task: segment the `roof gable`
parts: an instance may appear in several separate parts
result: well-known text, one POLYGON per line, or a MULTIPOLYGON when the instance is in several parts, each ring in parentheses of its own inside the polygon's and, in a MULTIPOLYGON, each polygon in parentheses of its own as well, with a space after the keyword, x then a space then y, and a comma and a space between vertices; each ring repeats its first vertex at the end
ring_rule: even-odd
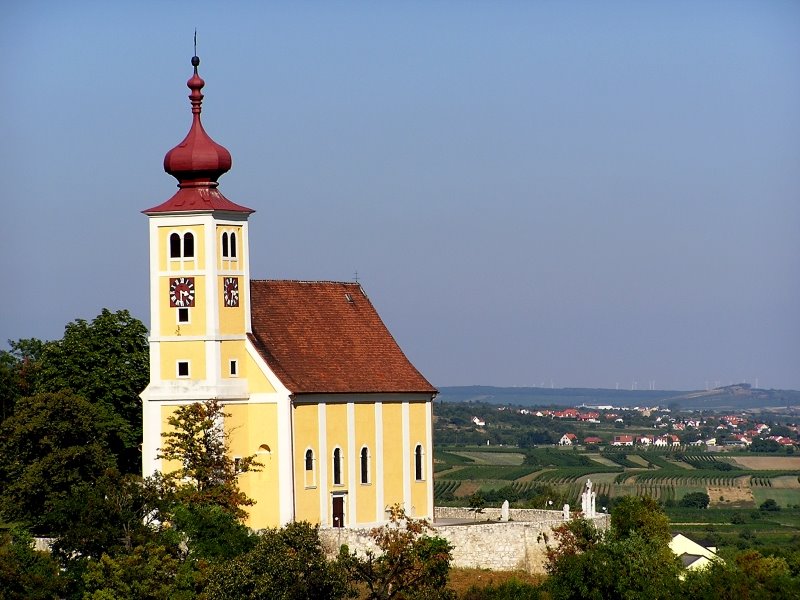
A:
POLYGON ((267 364, 292 393, 436 393, 435 389, 408 360, 384 324, 359 284, 347 282, 252 280, 251 287, 252 342, 267 364))

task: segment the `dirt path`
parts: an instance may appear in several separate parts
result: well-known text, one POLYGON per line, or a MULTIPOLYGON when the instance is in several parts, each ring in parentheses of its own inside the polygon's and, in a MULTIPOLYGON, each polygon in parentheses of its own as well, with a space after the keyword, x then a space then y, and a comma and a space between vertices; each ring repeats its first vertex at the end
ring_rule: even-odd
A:
POLYGON ((754 503, 754 498, 752 493, 752 489, 749 487, 708 487, 707 490, 710 500, 710 507, 728 506, 733 504, 748 503, 754 503))

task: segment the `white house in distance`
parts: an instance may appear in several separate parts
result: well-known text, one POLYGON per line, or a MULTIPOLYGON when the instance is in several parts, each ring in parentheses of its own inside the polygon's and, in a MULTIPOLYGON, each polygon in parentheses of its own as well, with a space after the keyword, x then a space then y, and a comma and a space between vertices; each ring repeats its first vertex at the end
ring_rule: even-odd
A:
POLYGON ((564 446, 569 446, 577 444, 577 436, 572 433, 566 433, 559 440, 558 444, 564 446))
POLYGON ((611 446, 634 446, 634 440, 632 435, 615 435, 612 442, 611 446))
POLYGON ((723 560, 716 554, 716 547, 705 547, 697 543, 681 534, 675 534, 669 544, 670 548, 680 559, 684 568, 693 570, 705 568, 713 561, 719 561, 723 560))

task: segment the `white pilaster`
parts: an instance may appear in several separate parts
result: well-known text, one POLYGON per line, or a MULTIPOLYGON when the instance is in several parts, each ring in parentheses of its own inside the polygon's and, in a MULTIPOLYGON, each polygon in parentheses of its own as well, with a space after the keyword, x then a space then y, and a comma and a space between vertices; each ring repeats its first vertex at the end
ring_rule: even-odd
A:
POLYGON ((434 513, 434 476, 433 459, 432 424, 432 412, 433 400, 426 401, 426 443, 426 449, 425 456, 426 462, 425 467, 426 485, 428 513, 426 517, 433 521, 434 513))
POLYGON ((320 515, 320 524, 324 526, 328 525, 328 518, 330 498, 328 491, 328 463, 329 459, 328 455, 327 434, 326 405, 323 401, 318 404, 318 434, 319 456, 318 460, 319 474, 318 489, 319 487, 320 515))
POLYGON ((402 416, 402 447, 403 491, 403 503, 405 511, 410 511, 411 505, 411 451, 409 435, 410 435, 410 410, 408 401, 402 402, 402 408, 401 412, 402 416))
POLYGON ((355 404, 351 401, 347 403, 347 438, 348 442, 347 453, 349 500, 349 509, 345 514, 345 524, 348 525, 358 522, 356 511, 357 511, 357 493, 358 487, 357 483, 355 425, 355 404))
MULTIPOLYGON (((294 520, 294 505, 295 483, 292 470, 293 466, 294 456, 292 445, 292 409, 291 403, 285 395, 277 405, 277 414, 278 476, 279 514, 280 524, 284 525, 294 520)), ((302 470, 299 474, 304 474, 302 470)))
POLYGON ((375 430, 375 475, 373 480, 376 487, 376 521, 382 521, 385 519, 385 489, 383 455, 384 457, 382 405, 382 402, 375 402, 374 406, 375 430))

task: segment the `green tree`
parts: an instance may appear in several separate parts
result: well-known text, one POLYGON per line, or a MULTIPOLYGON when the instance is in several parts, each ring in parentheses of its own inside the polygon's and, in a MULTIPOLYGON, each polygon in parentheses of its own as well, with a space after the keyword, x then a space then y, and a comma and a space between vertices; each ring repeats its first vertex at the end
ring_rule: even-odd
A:
POLYGON ((122 598, 133 600, 186 600, 197 598, 205 582, 205 564, 182 560, 178 547, 153 542, 135 546, 130 552, 113 555, 103 554, 99 559, 87 561, 82 578, 84 600, 116 600, 122 598))
POLYGON ((698 600, 761 600, 795 598, 800 597, 800 578, 793 576, 787 562, 782 558, 764 556, 754 550, 747 550, 735 556, 732 560, 712 562, 708 567, 700 570, 691 570, 687 572, 682 588, 683 597, 698 600))
POLYGON ((362 557, 343 546, 340 552, 339 560, 354 581, 362 583, 367 587, 369 600, 388 600, 392 598, 416 598, 429 600, 450 598, 451 594, 446 588, 451 556, 451 547, 445 539, 425 535, 433 529, 426 521, 409 518, 398 504, 390 507, 390 521, 384 526, 371 530, 370 535, 378 548, 378 553, 367 551, 362 557))
POLYGON ((752 452, 761 452, 776 453, 781 449, 781 445, 774 440, 757 438, 753 439, 749 449, 752 452))
POLYGON ((648 539, 635 530, 631 530, 623 537, 618 537, 610 533, 599 537, 576 535, 576 531, 567 527, 555 532, 557 542, 565 542, 570 548, 560 550, 548 548, 548 559, 547 568, 549 575, 545 585, 553 600, 603 600, 608 598, 629 599, 648 598, 668 600, 677 597, 680 568, 678 560, 669 548, 656 539, 648 539), (564 537, 562 532, 569 532, 574 538, 564 537))
POLYGON ((684 495, 682 499, 680 500, 678 505, 681 507, 694 508, 700 508, 704 509, 707 508, 710 502, 710 498, 708 494, 703 492, 692 492, 684 495))
POLYGON ((590 522, 575 520, 554 529, 555 546, 547 545, 546 566, 549 576, 546 586, 554 600, 563 600, 619 598, 623 599, 646 598, 666 599, 677 597, 681 564, 669 548, 669 522, 657 503, 650 498, 623 497, 616 505, 612 513, 612 526, 607 532, 600 534, 590 522))
POLYGON ((38 373, 38 360, 42 353, 45 343, 35 338, 8 341, 11 350, 0 351, 0 423, 12 414, 17 400, 22 397, 34 394, 38 373))
POLYGON ((266 599, 300 600, 332 600, 348 596, 350 589, 344 572, 335 563, 327 561, 322 550, 317 527, 304 522, 294 522, 281 529, 271 529, 261 532, 255 545, 251 550, 230 560, 216 564, 210 569, 207 586, 203 597, 216 600, 266 599))
POLYGON ((484 496, 480 491, 476 491, 469 499, 469 508, 474 514, 475 519, 477 519, 477 514, 482 513, 486 504, 486 500, 484 496))
POLYGON ((153 541, 160 530, 159 520, 164 521, 166 500, 163 486, 158 478, 143 478, 130 474, 121 474, 117 469, 108 469, 96 479, 78 484, 70 496, 55 507, 48 519, 59 536, 54 545, 54 552, 66 560, 77 557, 98 559, 104 554, 114 555, 131 551, 134 547, 153 541))
POLYGON ((759 506, 759 510, 769 512, 775 512, 780 511, 780 507, 774 499, 768 498, 759 506))
POLYGON ((227 415, 218 399, 212 399, 201 402, 181 406, 167 419, 171 429, 161 434, 164 441, 158 457, 179 466, 176 470, 165 474, 166 480, 174 484, 179 501, 186 504, 218 505, 238 518, 244 518, 246 514, 242 507, 255 503, 239 489, 237 479, 239 473, 259 469, 262 465, 255 460, 255 455, 244 457, 234 463, 229 454, 229 442, 223 423, 227 415))
POLYGON ((49 553, 33 550, 33 539, 27 531, 21 528, 13 528, 8 532, 0 533, 0 600, 42 600, 63 597, 67 587, 67 582, 62 575, 58 564, 49 553))
POLYGON ((647 496, 624 496, 615 503, 611 513, 611 524, 614 535, 618 538, 625 538, 636 530, 644 539, 652 540, 666 545, 671 538, 669 519, 662 509, 657 500, 647 496))
POLYGON ((93 482, 115 463, 114 457, 107 449, 104 429, 100 427, 98 411, 95 406, 81 397, 66 391, 47 393, 20 399, 13 415, 0 424, 0 512, 8 520, 25 522, 39 529, 54 528, 57 524, 51 517, 58 514, 64 504, 69 502, 81 485, 93 482))
POLYGON ((66 388, 82 396, 97 407, 99 414, 98 422, 106 433, 107 443, 117 458, 117 464, 123 472, 136 473, 141 467, 141 455, 139 447, 142 438, 141 401, 139 396, 149 381, 149 356, 146 327, 126 310, 114 312, 105 309, 91 322, 79 319, 67 325, 62 340, 46 343, 38 361, 37 392, 57 392, 66 388))
POLYGON ((178 504, 170 508, 169 515, 171 527, 166 533, 177 533, 176 540, 185 545, 190 557, 210 561, 228 560, 245 553, 252 549, 258 538, 232 514, 220 506, 196 504, 178 504))

